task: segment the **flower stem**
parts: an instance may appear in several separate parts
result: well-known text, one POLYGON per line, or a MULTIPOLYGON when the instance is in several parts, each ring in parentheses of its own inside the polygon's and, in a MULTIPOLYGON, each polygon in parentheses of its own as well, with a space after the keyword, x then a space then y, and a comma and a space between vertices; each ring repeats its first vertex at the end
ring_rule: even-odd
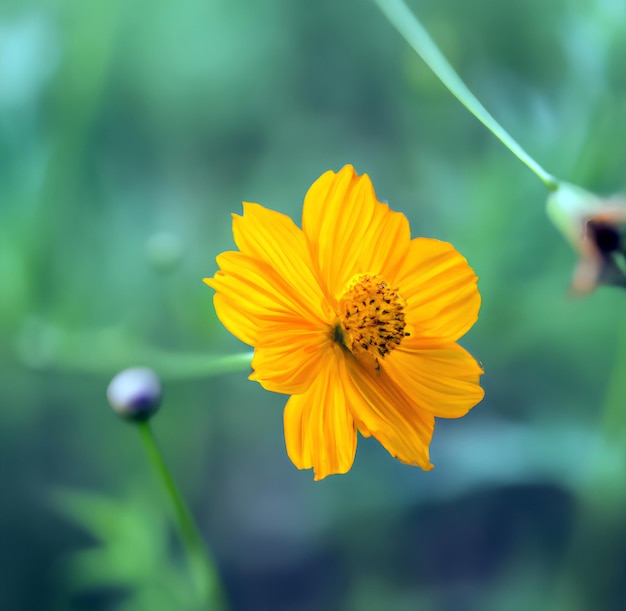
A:
POLYGON ((519 159, 552 191, 557 191, 560 182, 540 166, 510 135, 494 118, 468 88, 455 71, 417 18, 410 10, 403 0, 374 0, 386 17, 454 96, 498 139, 519 159))
POLYGON ((175 516, 176 527, 186 552, 198 595, 203 608, 209 608, 221 611, 226 611, 227 607, 226 600, 216 568, 193 518, 177 488, 160 452, 148 422, 144 421, 137 423, 143 443, 151 465, 162 483, 171 500, 175 516), (209 606, 212 601, 213 606, 209 606))
MULTIPOLYGON (((94 374, 107 374, 140 364, 159 372, 160 378, 168 380, 185 380, 212 377, 229 373, 244 372, 250 369, 253 354, 251 350, 243 353, 226 355, 199 353, 176 352, 145 345, 131 338, 123 330, 115 331, 88 331, 76 333, 61 330, 59 344, 52 358, 52 364, 62 368, 94 374)), ((50 324, 51 329, 57 329, 50 324)))

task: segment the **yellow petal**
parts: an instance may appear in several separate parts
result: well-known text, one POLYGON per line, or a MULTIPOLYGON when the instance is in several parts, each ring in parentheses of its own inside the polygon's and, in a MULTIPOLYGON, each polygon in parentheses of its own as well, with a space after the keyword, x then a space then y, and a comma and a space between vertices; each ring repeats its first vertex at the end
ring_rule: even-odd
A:
POLYGON ((346 473, 352 466, 356 449, 356 428, 349 406, 354 391, 350 387, 350 382, 346 374, 343 356, 339 348, 331 346, 323 361, 323 369, 306 393, 292 396, 287 403, 284 413, 284 429, 287 452, 294 465, 300 469, 314 468, 315 481, 332 474, 346 473))
POLYGON ((419 466, 425 470, 433 469, 429 457, 429 446, 434 428, 434 415, 420 408, 418 403, 393 382, 383 368, 376 372, 364 368, 356 359, 348 358, 346 361, 349 373, 360 394, 360 401, 354 402, 351 406, 359 430, 366 436, 370 435, 377 439, 390 454, 405 463, 419 466))
POLYGON ((313 260, 317 267, 321 285, 327 289, 328 298, 331 303, 342 295, 354 274, 366 273, 377 274, 385 272, 393 274, 404 258, 410 242, 410 231, 408 222, 404 215, 391 211, 387 205, 378 201, 369 175, 358 176, 351 165, 347 165, 338 173, 326 172, 312 185, 306 195, 303 210, 303 230, 308 240, 313 260))
POLYGON ((477 319, 481 301, 477 286, 477 279, 476 275, 463 256, 458 253, 451 244, 432 239, 416 238, 410 242, 410 248, 403 266, 390 282, 407 302, 405 311, 406 319, 415 335, 426 339, 433 338, 442 343, 454 342, 468 331, 477 319))
POLYGON ((331 342, 326 329, 285 327, 281 326, 279 328, 269 329, 262 341, 261 345, 256 347, 252 363, 253 372, 248 378, 258 382, 267 390, 285 394, 301 394, 308 390, 315 379, 319 376, 324 363, 324 354, 329 348, 331 342))
POLYGON ((283 324, 282 333, 288 333, 290 328, 303 329, 310 329, 312 325, 321 328, 328 324, 315 316, 295 288, 291 286, 267 264, 240 252, 226 252, 216 257, 220 269, 213 278, 204 279, 205 283, 215 289, 220 297, 216 296, 215 305, 218 318, 231 333, 246 343, 257 346, 264 340, 267 330, 283 324))
MULTIPOLYGON (((251 346, 255 345, 259 332, 259 322, 239 309, 237 301, 227 297, 222 293, 216 292, 213 299, 215 311, 217 316, 220 321, 228 331, 240 340, 251 346)), ((204 279, 207 284, 209 279, 204 279)))
POLYGON ((483 371, 477 362, 467 351, 457 344, 452 344, 430 349, 420 349, 419 341, 413 338, 405 338, 400 347, 392 351, 385 357, 383 367, 394 384, 410 397, 423 409, 438 417, 455 418, 463 416, 483 398, 485 392, 479 385, 480 376, 483 371))
POLYGON ((233 215, 233 234, 235 242, 241 252, 268 265, 298 297, 301 303, 305 304, 315 318, 327 318, 327 309, 323 308, 324 301, 323 294, 314 273, 306 239, 301 229, 296 226, 288 216, 266 208, 258 204, 243 202, 243 216, 233 215))

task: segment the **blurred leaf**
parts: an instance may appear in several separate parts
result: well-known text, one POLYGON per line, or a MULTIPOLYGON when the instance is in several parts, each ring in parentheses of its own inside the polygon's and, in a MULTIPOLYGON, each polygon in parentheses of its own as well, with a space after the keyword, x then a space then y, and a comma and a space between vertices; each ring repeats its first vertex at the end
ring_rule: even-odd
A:
POLYGON ((74 552, 62 564, 62 573, 71 591, 77 593, 100 589, 119 588, 129 589, 128 599, 118 608, 130 611, 158 609, 170 610, 176 608, 193 609, 193 601, 191 584, 186 571, 173 561, 168 524, 153 500, 137 494, 125 500, 118 500, 96 493, 60 490, 53 494, 53 501, 58 510, 97 540, 98 545, 90 549, 74 552))

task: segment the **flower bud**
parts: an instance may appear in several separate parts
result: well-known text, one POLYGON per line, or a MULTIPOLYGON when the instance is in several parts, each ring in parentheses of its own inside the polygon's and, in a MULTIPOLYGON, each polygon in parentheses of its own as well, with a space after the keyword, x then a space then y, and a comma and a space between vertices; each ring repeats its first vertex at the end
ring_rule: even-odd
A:
POLYGON ((111 381, 107 389, 107 396, 109 404, 118 415, 128 420, 135 421, 143 421, 148 419, 158 410, 162 395, 161 383, 158 377, 150 368, 130 368, 118 373, 111 381))
POLYGON ((626 214, 626 200, 623 196, 603 199, 572 184, 560 183, 558 189, 549 195, 547 203, 547 215, 580 255, 580 259, 574 273, 571 288, 572 294, 579 295, 590 293, 599 285, 609 285, 626 287, 626 243, 625 236, 626 214))

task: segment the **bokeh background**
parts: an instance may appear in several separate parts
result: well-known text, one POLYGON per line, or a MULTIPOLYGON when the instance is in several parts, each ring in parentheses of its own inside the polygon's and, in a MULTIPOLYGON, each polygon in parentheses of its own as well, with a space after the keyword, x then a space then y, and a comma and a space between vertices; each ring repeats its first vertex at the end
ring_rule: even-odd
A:
MULTIPOLYGON (((575 256, 544 215, 546 188, 447 92, 370 1, 119 0, 3 0, 0 4, 0 396, 0 606, 4 609, 183 610, 190 579, 167 516, 167 505, 133 427, 119 421, 105 403, 105 389, 113 374, 129 365, 153 365, 163 378, 166 398, 153 426, 159 444, 215 555, 234 611, 462 611, 623 609, 626 595, 626 334, 623 291, 605 288, 582 300, 566 297, 575 256), (486 399, 461 421, 439 421, 431 448, 435 469, 428 473, 397 463, 375 441, 361 439, 353 471, 314 484, 311 472, 297 472, 286 457, 282 432, 283 396, 267 393, 241 373, 206 376, 212 357, 246 350, 215 320, 211 291, 200 280, 215 273, 215 255, 232 247, 229 213, 241 211, 241 200, 256 201, 299 219, 303 195, 319 174, 349 162, 372 177, 379 197, 410 218, 413 234, 451 240, 477 270, 483 303, 479 321, 462 342, 484 364, 486 399)), ((410 4, 471 88, 498 119, 551 173, 599 193, 614 193, 626 187, 626 5, 620 0, 523 0, 418 0, 410 4)))

